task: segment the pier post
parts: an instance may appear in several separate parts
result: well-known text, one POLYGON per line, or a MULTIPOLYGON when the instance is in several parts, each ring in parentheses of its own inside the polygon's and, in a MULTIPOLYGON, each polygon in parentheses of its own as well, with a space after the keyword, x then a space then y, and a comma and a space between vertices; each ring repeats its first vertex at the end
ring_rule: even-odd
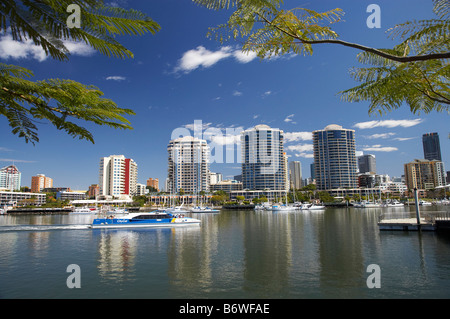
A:
POLYGON ((414 196, 415 204, 416 216, 418 228, 418 230, 421 230, 420 215, 418 199, 418 195, 417 188, 414 188, 414 196))

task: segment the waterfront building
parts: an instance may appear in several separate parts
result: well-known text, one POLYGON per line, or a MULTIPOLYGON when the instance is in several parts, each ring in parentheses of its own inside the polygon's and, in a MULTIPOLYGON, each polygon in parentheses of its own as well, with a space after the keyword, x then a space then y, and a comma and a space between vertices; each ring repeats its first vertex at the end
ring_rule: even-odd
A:
POLYGON ((357 188, 357 168, 355 152, 355 131, 350 129, 345 129, 338 125, 332 124, 326 127, 322 130, 313 131, 314 165, 314 173, 318 190, 324 190, 344 188, 357 188))
POLYGON ((290 188, 293 189, 299 189, 303 186, 302 181, 301 162, 297 161, 293 161, 289 162, 289 174, 290 188))
POLYGON ((220 190, 224 191, 228 193, 229 193, 233 191, 243 190, 243 183, 235 180, 224 180, 217 183, 213 184, 210 185, 210 192, 214 192, 220 190))
POLYGON ((404 164, 406 183, 408 189, 413 190, 414 188, 426 190, 429 189, 433 189, 439 186, 445 186, 445 175, 444 165, 442 161, 435 160, 416 159, 412 162, 404 164))
POLYGON ((137 183, 136 186, 136 191, 135 195, 138 196, 145 195, 147 191, 146 186, 145 184, 137 183))
POLYGON ((96 198, 100 193, 100 188, 98 184, 93 184, 89 186, 88 193, 89 198, 96 198))
POLYGON ((167 148, 168 152, 168 182, 166 191, 174 194, 178 193, 182 190, 184 193, 197 194, 202 191, 209 192, 209 147, 205 140, 190 136, 185 136, 170 141, 167 148))
POLYGON ((111 155, 108 157, 104 157, 100 159, 99 181, 99 195, 109 195, 115 197, 119 197, 123 195, 131 196, 135 195, 138 171, 136 162, 132 159, 127 158, 123 155, 111 155))
POLYGON ((246 130, 241 133, 242 160, 242 180, 244 189, 255 190, 281 190, 285 192, 288 188, 287 173, 287 158, 283 150, 284 136, 284 132, 278 129, 272 128, 266 125, 258 125, 253 128, 246 130))
POLYGON ((223 175, 221 173, 209 172, 209 181, 210 185, 216 184, 222 181, 223 179, 223 175))
POLYGON ((359 174, 360 173, 376 173, 376 160, 375 155, 370 154, 366 154, 357 157, 358 161, 359 174))
POLYGON ((425 133, 427 134, 423 134, 422 139, 423 144, 424 158, 427 160, 433 160, 442 161, 440 146, 439 136, 438 133, 425 133))
POLYGON ((42 191, 46 188, 52 188, 53 186, 53 179, 44 175, 45 174, 39 174, 35 176, 32 176, 31 181, 31 192, 36 193, 38 193, 42 191))
POLYGON ((39 206, 45 204, 46 200, 46 194, 41 193, 21 192, 14 192, 0 191, 0 206, 34 205, 39 206))
POLYGON ((146 182, 146 186, 149 186, 154 188, 159 192, 160 188, 159 190, 159 182, 158 178, 148 178, 146 182))
POLYGON ((56 193, 56 199, 58 199, 62 201, 68 200, 69 201, 78 200, 82 200, 86 199, 86 192, 78 191, 80 192, 68 191, 60 191, 56 193))
POLYGON ((371 188, 375 187, 376 182, 375 175, 376 174, 372 173, 368 172, 370 173, 359 174, 358 177, 358 187, 365 188, 371 188))
POLYGON ((0 169, 0 189, 9 190, 11 191, 16 190, 20 190, 21 184, 21 174, 20 172, 15 165, 10 165, 4 167, 0 169))

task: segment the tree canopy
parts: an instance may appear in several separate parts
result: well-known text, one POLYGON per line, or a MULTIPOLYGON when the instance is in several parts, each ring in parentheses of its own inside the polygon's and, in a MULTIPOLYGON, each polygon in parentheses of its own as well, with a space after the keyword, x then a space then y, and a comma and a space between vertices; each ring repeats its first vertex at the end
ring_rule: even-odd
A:
POLYGON ((245 52, 255 52, 260 58, 265 59, 284 54, 292 54, 313 55, 313 47, 322 44, 331 44, 344 46, 360 50, 357 58, 360 63, 372 65, 372 67, 352 69, 351 76, 362 84, 353 88, 339 92, 342 100, 351 102, 370 101, 369 113, 384 113, 400 107, 405 102, 413 113, 437 111, 449 111, 450 101, 450 90, 449 86, 450 70, 449 62, 450 56, 450 0, 433 0, 433 10, 438 19, 410 21, 395 26, 387 31, 389 38, 400 39, 400 43, 391 48, 373 48, 342 40, 332 28, 334 24, 341 22, 344 12, 338 8, 323 12, 318 12, 305 8, 283 9, 283 0, 192 0, 196 3, 213 10, 229 9, 233 11, 226 23, 210 29, 208 36, 222 42, 232 39, 243 38, 244 42, 242 49, 245 52))
MULTIPOLYGON (((154 34, 161 29, 159 25, 145 14, 135 10, 108 6, 104 5, 103 1, 85 0, 4 0, 0 5, 0 29, 4 34, 11 33, 13 40, 20 41, 31 39, 35 45, 40 46, 48 56, 61 61, 68 61, 70 54, 63 41, 83 42, 108 57, 125 58, 132 58, 134 54, 115 39, 116 35, 140 36, 150 32, 154 34), (67 24, 69 5, 79 5, 81 21, 79 27, 72 27, 67 24)), ((111 100, 103 97, 103 93, 96 86, 83 84, 67 79, 50 79, 39 81, 30 80, 34 75, 32 71, 19 66, 0 63, 0 114, 6 117, 13 133, 32 143, 39 142, 37 120, 47 120, 59 130, 63 130, 74 137, 94 142, 93 135, 85 128, 80 125, 78 120, 92 122, 99 125, 105 125, 115 128, 132 129, 129 120, 124 116, 136 114, 130 109, 122 108, 111 100)))

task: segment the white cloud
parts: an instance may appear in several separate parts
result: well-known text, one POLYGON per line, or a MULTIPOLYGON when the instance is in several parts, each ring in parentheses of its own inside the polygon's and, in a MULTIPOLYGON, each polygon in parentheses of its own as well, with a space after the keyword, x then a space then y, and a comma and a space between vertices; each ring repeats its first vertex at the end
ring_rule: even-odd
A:
POLYGON ((236 60, 241 63, 248 63, 257 58, 257 56, 255 52, 243 52, 239 50, 237 50, 233 52, 233 55, 236 60))
POLYGON ((234 96, 241 96, 243 93, 239 91, 235 90, 232 94, 234 96))
MULTIPOLYGON (((34 44, 32 40, 28 39, 23 41, 15 41, 10 33, 8 33, 0 38, 0 58, 7 59, 24 59, 29 58, 37 60, 41 62, 47 59, 48 57, 42 47, 34 44)), ((94 54, 95 50, 91 47, 84 43, 80 42, 67 41, 63 41, 64 46, 69 50, 71 54, 84 56, 88 56, 94 54)))
POLYGON ((396 151, 399 149, 395 147, 384 147, 380 145, 373 145, 371 146, 365 146, 363 149, 363 151, 369 151, 374 152, 378 151, 379 152, 389 152, 396 151))
POLYGON ((109 76, 105 79, 108 80, 121 81, 126 80, 126 77, 120 76, 109 76))
POLYGON ((387 133, 374 134, 369 136, 364 136, 365 138, 370 139, 377 139, 381 138, 382 139, 386 139, 394 135, 396 135, 396 133, 389 132, 387 133))
POLYGON ((421 119, 416 119, 412 120, 388 120, 370 121, 357 123, 353 126, 360 129, 368 129, 378 127, 386 127, 390 128, 397 127, 411 127, 419 124, 423 122, 423 120, 421 119))
POLYGON ((212 142, 218 145, 227 145, 240 144, 240 134, 236 134, 238 135, 222 135, 224 136, 216 135, 212 135, 211 138, 211 142, 212 142))
POLYGON ((259 116, 259 114, 255 114, 253 117, 253 119, 257 119, 259 116))
POLYGON ((221 60, 230 57, 232 54, 232 50, 230 46, 223 47, 217 51, 210 51, 201 45, 196 48, 185 52, 179 62, 179 65, 176 70, 180 70, 187 73, 196 69, 199 67, 203 67, 208 68, 215 64, 221 60))
POLYGON ((403 138, 397 137, 399 138, 394 138, 393 140, 401 141, 405 141, 414 139, 417 137, 411 137, 403 138))
POLYGON ((285 141, 288 142, 303 141, 308 140, 312 140, 312 132, 285 132, 284 135, 285 141))
POLYGON ((35 163, 36 161, 25 160, 17 159, 1 158, 0 157, 0 162, 7 162, 24 163, 35 163))
POLYGON ((196 49, 189 50, 184 53, 179 61, 178 65, 175 69, 175 71, 182 71, 188 73, 200 67, 208 68, 214 65, 220 61, 227 58, 232 57, 237 61, 241 63, 248 63, 256 58, 256 54, 252 52, 245 53, 238 49, 234 49, 230 46, 223 47, 216 51, 211 51, 202 46, 198 46, 196 49))
POLYGON ((313 151, 313 144, 296 144, 298 145, 293 145, 287 146, 287 150, 297 152, 304 152, 313 151))
POLYGON ((295 114, 291 114, 287 116, 284 120, 284 122, 292 122, 293 121, 292 118, 295 114))
POLYGON ((314 155, 310 153, 299 153, 294 155, 297 157, 310 158, 314 158, 314 155))

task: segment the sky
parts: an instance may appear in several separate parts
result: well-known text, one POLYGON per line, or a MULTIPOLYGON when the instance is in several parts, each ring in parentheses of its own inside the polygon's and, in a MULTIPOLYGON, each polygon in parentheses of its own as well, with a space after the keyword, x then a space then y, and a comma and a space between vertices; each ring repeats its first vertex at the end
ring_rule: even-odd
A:
MULTIPOLYGON (((94 134, 95 144, 85 140, 74 139, 45 122, 38 124, 40 141, 33 146, 12 133, 5 118, 0 116, 0 167, 15 164, 22 173, 22 186, 31 186, 31 176, 42 173, 52 178, 54 187, 70 187, 77 190, 86 190, 89 185, 98 183, 100 157, 122 154, 138 163, 138 182, 144 184, 148 178, 158 178, 162 187, 167 176, 167 144, 178 133, 194 135, 194 123, 198 124, 196 133, 205 138, 218 151, 228 155, 221 162, 217 160, 210 164, 210 171, 223 174, 225 180, 241 173, 236 146, 240 131, 262 123, 285 131, 285 149, 290 161, 301 161, 303 179, 310 176, 310 165, 313 161, 312 132, 333 123, 355 131, 357 152, 376 155, 377 174, 403 175, 403 164, 423 157, 422 134, 436 131, 440 137, 441 151, 446 170, 450 170, 449 113, 413 114, 406 105, 397 110, 381 115, 368 113, 369 102, 350 103, 341 101, 338 92, 358 85, 349 74, 350 68, 357 66, 357 50, 328 44, 316 45, 312 57, 292 54, 266 60, 241 52, 242 41, 229 41, 222 44, 206 36, 208 28, 226 22, 228 11, 212 11, 186 0, 114 0, 111 4, 144 12, 161 25, 161 29, 156 35, 148 34, 137 37, 124 36, 117 39, 134 53, 134 58, 121 59, 105 56, 82 43, 67 43, 71 55, 68 62, 60 62, 47 57, 40 48, 28 42, 14 42, 8 33, 0 37, 0 62, 23 66, 33 71, 35 80, 52 78, 69 79, 96 86, 121 107, 133 109, 137 115, 128 117, 134 130, 119 130, 87 123, 81 123, 94 134), (234 157, 225 152, 226 148, 235 150, 234 157)), ((379 48, 393 47, 398 41, 387 37, 386 31, 395 25, 406 21, 433 18, 432 2, 421 0, 347 0, 295 1, 289 0, 284 2, 286 8, 302 7, 323 12, 338 7, 345 12, 344 20, 333 27, 343 40, 379 48), (371 12, 367 12, 368 5, 374 3, 380 6, 381 28, 368 28, 366 21, 371 12)))

